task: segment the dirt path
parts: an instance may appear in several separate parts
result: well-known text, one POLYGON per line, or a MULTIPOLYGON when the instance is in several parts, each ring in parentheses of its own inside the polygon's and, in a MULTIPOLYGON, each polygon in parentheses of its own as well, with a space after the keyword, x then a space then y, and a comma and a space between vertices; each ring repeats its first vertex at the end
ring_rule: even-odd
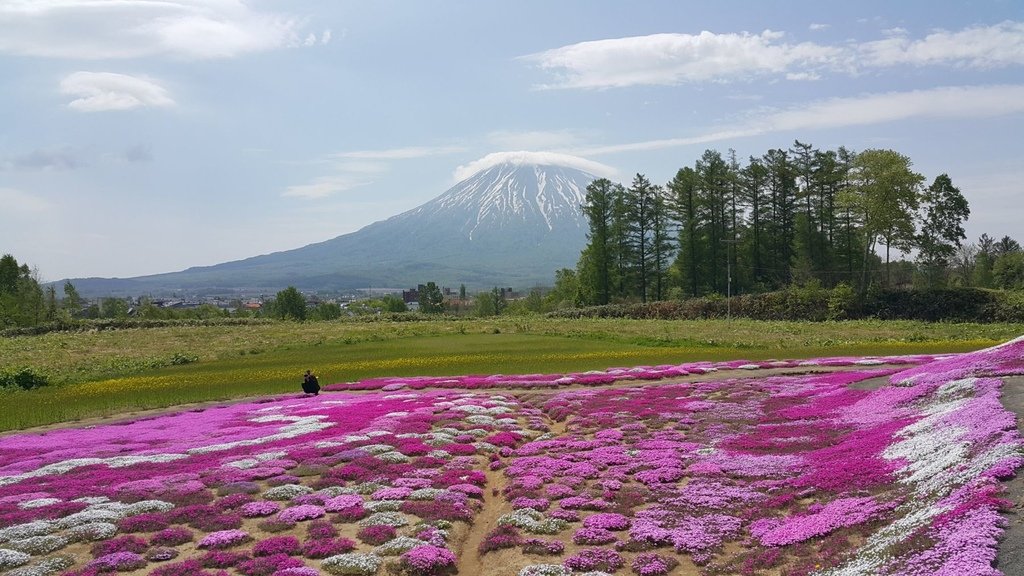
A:
MULTIPOLYGON (((1008 526, 1000 541, 996 565, 1007 576, 1024 576, 1024 472, 1019 472, 1012 480, 1004 483, 1007 492, 1005 497, 1014 503, 1012 509, 1004 515, 1008 522, 1008 526)), ((1004 407, 1016 413, 1018 431, 1024 434, 1024 376, 1016 376, 1003 378, 1001 401, 1004 407)))

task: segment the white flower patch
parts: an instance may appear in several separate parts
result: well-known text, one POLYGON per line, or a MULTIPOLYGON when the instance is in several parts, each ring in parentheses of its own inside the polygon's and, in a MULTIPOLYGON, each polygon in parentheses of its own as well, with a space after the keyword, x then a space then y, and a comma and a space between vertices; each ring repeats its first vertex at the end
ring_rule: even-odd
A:
POLYGON ((372 513, 379 512, 398 512, 403 500, 372 500, 364 503, 364 508, 372 513))
POLYGON ((388 512, 380 512, 374 513, 358 522, 359 526, 385 525, 395 527, 401 527, 410 524, 408 519, 404 514, 397 512, 392 511, 388 512))
POLYGON ((226 463, 225 466, 236 468, 240 470, 245 470, 254 468, 258 466, 260 462, 254 458, 246 458, 226 463))
POLYGON ((518 576, 571 576, 571 571, 560 564, 536 564, 526 566, 519 571, 518 576))
POLYGON ((488 409, 482 406, 470 404, 466 404, 453 407, 452 410, 464 412, 468 414, 486 414, 489 412, 488 409))
POLYGON ((433 500, 447 493, 447 490, 435 488, 421 488, 411 492, 407 498, 409 500, 417 500, 424 501, 433 500))
POLYGON ((399 536, 381 545, 374 548, 373 552, 380 556, 396 556, 404 553, 418 546, 425 545, 428 543, 419 539, 406 536, 399 536))
POLYGON ((411 461, 411 457, 396 451, 390 451, 378 455, 378 458, 383 461, 391 463, 402 463, 411 461))
POLYGON ((385 436, 391 433, 383 430, 372 430, 365 433, 365 435, 371 438, 381 436, 385 436))
POLYGON ((408 416, 410 412, 404 411, 394 411, 396 412, 391 412, 384 415, 384 417, 389 418, 402 418, 408 416))
POLYGON ((271 451, 252 456, 257 460, 262 462, 265 461, 280 459, 286 457, 288 453, 285 451, 271 451))
POLYGON ((328 557, 321 562, 321 567, 326 571, 332 574, 350 576, 369 576, 377 573, 383 561, 377 554, 347 553, 328 557))
POLYGON ((388 452, 392 451, 396 448, 388 444, 373 444, 369 445, 360 446, 358 449, 373 455, 379 455, 388 452))
POLYGON ((69 544, 69 540, 63 536, 50 534, 50 535, 33 536, 28 538, 10 541, 5 545, 10 549, 26 553, 35 556, 48 554, 60 549, 69 544))
POLYGON ((349 443, 370 440, 369 436, 358 434, 360 435, 347 435, 342 438, 343 441, 349 443))
POLYGON ((427 434, 413 433, 402 433, 394 436, 399 439, 410 439, 414 438, 418 439, 427 437, 427 434))
POLYGON ((58 527, 62 529, 72 528, 76 526, 98 522, 104 522, 115 523, 124 517, 123 511, 119 511, 107 509, 88 509, 69 515, 57 521, 58 527))
POLYGON ((47 520, 39 520, 12 526, 6 528, 0 529, 0 542, 5 542, 9 540, 18 539, 41 535, 49 534, 55 531, 58 527, 56 522, 47 520))
POLYGON ((25 566, 11 570, 5 573, 5 576, 49 576, 61 572, 70 568, 74 565, 74 561, 72 557, 64 556, 54 556, 42 560, 38 563, 30 566, 25 566))
POLYGON ((194 455, 227 450, 242 446, 250 446, 262 444, 284 439, 288 439, 318 432, 336 425, 331 422, 321 422, 327 417, 322 415, 315 415, 300 418, 281 428, 279 432, 263 437, 201 447, 194 448, 187 450, 187 454, 194 455))
POLYGON ((941 398, 952 396, 969 394, 973 395, 978 378, 969 377, 957 380, 953 380, 944 384, 937 389, 935 393, 936 397, 941 398))
POLYGON ((0 548, 0 570, 4 570, 26 564, 31 561, 31 555, 26 553, 14 550, 0 548))
MULTIPOLYGON (((132 516, 145 513, 160 512, 164 512, 173 509, 174 505, 168 502, 157 500, 145 500, 130 504, 123 508, 125 516, 132 516)), ((106 504, 101 504, 100 507, 106 504)))
POLYGON ((43 507, 59 503, 63 500, 56 498, 36 498, 38 499, 29 500, 18 504, 18 507, 22 509, 29 509, 43 507))
POLYGON ((328 448, 337 447, 345 445, 343 442, 333 441, 321 441, 314 444, 314 447, 319 448, 328 448))
POLYGON ((323 400, 320 404, 327 405, 341 405, 348 404, 349 402, 342 400, 323 400))
POLYGON ((757 370, 761 368, 762 367, 758 364, 745 364, 738 366, 737 369, 746 370, 757 370))
POLYGON ((352 487, 346 487, 330 486, 317 491, 316 494, 321 495, 327 498, 332 498, 337 496, 355 494, 356 492, 352 487))
POLYGON ((495 423, 501 425, 518 425, 518 420, 514 418, 507 417, 503 418, 495 419, 495 423))
POLYGON ((433 450, 427 453, 427 456, 434 458, 448 459, 452 456, 448 451, 440 449, 436 449, 438 450, 433 450))
POLYGON ((271 407, 267 407, 254 410, 250 411, 253 412, 259 413, 261 412, 280 411, 282 408, 282 406, 269 406, 271 407))
POLYGON ((383 399, 388 400, 404 400, 415 399, 419 397, 415 394, 405 393, 400 393, 396 394, 390 394, 383 396, 383 399))
POLYGON ((74 502, 80 502, 85 503, 91 505, 105 503, 110 501, 109 497, 101 496, 97 496, 95 497, 82 497, 71 500, 74 502))
POLYGON ((93 522, 73 527, 66 532, 66 536, 72 541, 76 542, 105 540, 111 538, 117 533, 118 529, 116 525, 108 522, 93 522))
POLYGON ((269 489, 262 494, 263 498, 268 500, 283 501, 288 501, 302 495, 313 493, 313 489, 306 486, 294 484, 288 484, 275 487, 269 489))

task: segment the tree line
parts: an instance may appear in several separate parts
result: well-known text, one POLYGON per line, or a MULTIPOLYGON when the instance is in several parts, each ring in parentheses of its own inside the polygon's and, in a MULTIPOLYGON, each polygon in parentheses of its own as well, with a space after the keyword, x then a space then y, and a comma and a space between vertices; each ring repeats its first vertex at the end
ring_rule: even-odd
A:
POLYGON ((790 149, 774 149, 741 163, 734 151, 707 150, 690 166, 682 167, 666 185, 655 184, 642 174, 636 174, 629 186, 599 178, 588 185, 584 210, 589 225, 588 240, 575 269, 560 270, 556 279, 576 286, 576 304, 588 305, 763 292, 812 283, 828 288, 844 284, 863 294, 871 285, 888 288, 909 282, 932 289, 949 285, 1020 286, 1011 281, 1021 249, 1012 239, 980 242, 973 250, 965 250, 963 224, 970 214, 969 203, 947 174, 938 175, 927 186, 925 177, 913 170, 910 158, 893 150, 871 149, 856 153, 844 147, 824 151, 796 140, 790 149), (893 262, 893 252, 916 255, 910 279, 906 277, 904 264, 893 262), (962 272, 962 267, 972 267, 970 276, 962 272))

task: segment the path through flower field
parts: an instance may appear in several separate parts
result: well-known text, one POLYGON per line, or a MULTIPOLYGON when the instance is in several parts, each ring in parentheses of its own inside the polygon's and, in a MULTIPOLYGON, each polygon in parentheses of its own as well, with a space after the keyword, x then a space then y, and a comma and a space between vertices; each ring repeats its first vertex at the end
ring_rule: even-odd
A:
POLYGON ((700 363, 554 375, 504 375, 378 379, 332 385, 317 397, 282 396, 145 417, 118 423, 0 436, 0 573, 11 576, 119 574, 280 576, 316 574, 459 574, 512 575, 585 574, 958 575, 1003 573, 993 567, 1006 504, 1002 483, 1024 462, 1014 415, 999 402, 1003 377, 1024 374, 1024 339, 985 351, 942 357, 830 358, 811 361, 700 363))

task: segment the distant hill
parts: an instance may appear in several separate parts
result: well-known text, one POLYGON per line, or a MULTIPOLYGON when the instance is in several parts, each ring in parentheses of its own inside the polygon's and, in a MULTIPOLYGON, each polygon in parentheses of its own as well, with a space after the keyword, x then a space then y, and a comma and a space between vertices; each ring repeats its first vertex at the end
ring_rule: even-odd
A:
POLYGON ((423 205, 348 234, 300 248, 204 267, 194 267, 183 271, 124 279, 82 278, 71 280, 84 296, 158 294, 182 291, 193 293, 260 292, 269 293, 291 285, 303 290, 333 290, 372 287, 410 287, 430 280, 453 288, 465 283, 471 290, 499 286, 525 287, 551 283, 556 269, 574 266, 586 241, 587 222, 582 210, 586 186, 596 178, 593 174, 565 166, 506 162, 478 172, 423 205))

